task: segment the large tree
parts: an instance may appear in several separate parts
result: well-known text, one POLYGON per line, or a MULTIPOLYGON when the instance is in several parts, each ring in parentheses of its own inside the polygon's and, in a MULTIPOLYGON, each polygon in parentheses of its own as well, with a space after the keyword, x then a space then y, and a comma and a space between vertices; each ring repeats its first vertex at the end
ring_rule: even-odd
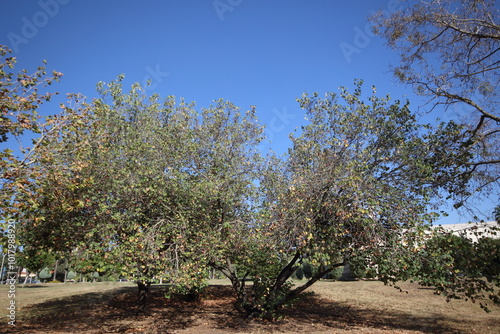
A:
MULTIPOLYGON (((417 93, 429 98, 430 111, 439 106, 444 107, 450 117, 454 117, 456 122, 468 124, 464 131, 465 136, 462 145, 474 154, 463 177, 473 176, 478 192, 499 181, 500 151, 500 115, 498 111, 500 75, 500 12, 494 0, 469 0, 465 1, 449 0, 407 0, 402 3, 402 9, 391 13, 380 13, 372 17, 375 33, 383 37, 390 48, 399 51, 401 61, 393 70, 397 78, 403 83, 411 85, 417 93)), ((461 206, 468 196, 455 197, 455 206, 461 206)))
POLYGON ((437 216, 428 209, 430 204, 439 202, 442 193, 458 193, 467 191, 469 180, 457 178, 471 157, 467 152, 456 149, 463 137, 462 128, 453 122, 443 123, 436 127, 419 124, 408 104, 377 97, 375 92, 364 101, 359 80, 354 94, 343 88, 339 94, 327 93, 324 97, 304 95, 298 102, 305 111, 309 124, 303 127, 300 136, 292 136, 293 145, 286 160, 270 160, 261 180, 263 199, 254 227, 255 234, 236 229, 231 238, 237 246, 228 261, 219 261, 217 267, 232 279, 242 309, 250 314, 273 317, 278 309, 289 303, 307 288, 336 268, 349 263, 356 266, 377 266, 379 276, 387 282, 410 278, 414 273, 413 260, 428 224, 437 216), (314 266, 313 274, 305 284, 293 288, 288 280, 304 261, 314 266), (252 277, 254 285, 250 291, 243 288, 245 277, 252 277), (449 155, 450 150, 460 154, 449 155))
POLYGON ((321 278, 336 268, 349 263, 355 266, 377 265, 379 276, 387 281, 410 278, 414 273, 417 247, 428 224, 435 216, 428 205, 437 204, 442 193, 461 195, 469 192, 469 178, 462 177, 472 158, 469 150, 461 148, 465 135, 462 127, 453 122, 442 123, 435 127, 420 124, 408 104, 371 94, 365 98, 358 80, 354 93, 342 88, 340 94, 304 95, 298 101, 309 122, 297 136, 292 135, 292 147, 287 158, 262 157, 257 148, 263 132, 252 109, 244 113, 231 103, 220 99, 208 108, 197 111, 194 105, 170 97, 162 101, 157 95, 147 96, 136 83, 128 93, 123 91, 123 76, 113 83, 97 85, 101 97, 90 102, 78 100, 74 108, 66 108, 65 115, 71 115, 64 127, 43 137, 31 157, 30 183, 15 194, 22 241, 35 249, 44 249, 73 260, 72 266, 104 271, 115 270, 118 275, 134 276, 144 297, 154 277, 165 276, 186 293, 195 294, 203 283, 209 267, 219 270, 230 279, 236 295, 238 309, 248 315, 270 317, 321 278), (305 284, 293 287, 289 279, 303 262, 313 265, 312 275, 305 284), (254 280, 250 290, 244 285, 247 279, 254 280))
POLYGON ((193 105, 169 97, 161 102, 156 94, 147 98, 139 84, 133 85, 130 93, 123 92, 121 77, 108 85, 101 83, 97 86, 101 97, 89 103, 82 103, 74 113, 83 117, 72 127, 68 127, 51 137, 46 138, 35 156, 37 174, 31 195, 22 198, 26 206, 22 220, 24 225, 23 240, 28 243, 58 251, 94 263, 97 269, 111 262, 119 275, 135 277, 141 291, 146 289, 155 277, 165 276, 186 291, 195 290, 204 282, 210 257, 226 245, 220 231, 250 216, 259 159, 256 148, 261 138, 262 128, 257 124, 253 109, 244 113, 227 101, 219 100, 211 107, 197 111, 193 105))

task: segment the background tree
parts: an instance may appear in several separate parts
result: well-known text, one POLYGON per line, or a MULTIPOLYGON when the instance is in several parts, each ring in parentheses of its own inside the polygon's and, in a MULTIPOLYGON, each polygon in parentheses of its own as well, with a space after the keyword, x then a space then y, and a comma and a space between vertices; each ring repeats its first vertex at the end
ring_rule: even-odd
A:
POLYGON ((446 296, 447 300, 458 299, 477 301, 484 310, 489 311, 487 301, 489 300, 496 304, 500 304, 500 294, 498 290, 500 283, 500 240, 485 236, 478 232, 474 232, 480 237, 475 243, 465 235, 456 235, 438 228, 419 252, 419 256, 414 259, 420 264, 420 269, 416 271, 416 277, 422 285, 433 286, 436 293, 446 296))
POLYGON ((43 282, 49 281, 52 276, 49 268, 47 266, 40 271, 38 275, 39 279, 43 282))
MULTIPOLYGON (((500 78, 500 27, 498 23, 500 16, 494 0, 469 0, 465 1, 447 0, 432 0, 430 1, 403 1, 404 9, 388 14, 381 13, 372 17, 375 33, 383 37, 390 48, 400 52, 401 63, 393 68, 394 74, 403 83, 412 85, 417 93, 427 96, 432 107, 443 106, 452 116, 454 111, 467 111, 467 113, 459 112, 460 118, 457 122, 466 124, 462 148, 468 149, 473 156, 463 177, 473 174, 478 192, 487 190, 489 185, 498 184, 500 160, 499 152, 500 118, 498 111, 498 97, 500 78)), ((461 206, 470 196, 467 195, 455 198, 456 207, 461 206)))
POLYGON ((299 266, 301 267, 298 267, 295 273, 295 275, 294 273, 296 279, 301 280, 304 278, 305 274, 303 268, 303 266, 299 266))
POLYGON ((22 252, 20 252, 16 259, 19 266, 27 269, 29 273, 33 273, 38 276, 41 270, 50 265, 54 263, 55 259, 53 255, 44 251, 30 247, 25 247, 22 252))

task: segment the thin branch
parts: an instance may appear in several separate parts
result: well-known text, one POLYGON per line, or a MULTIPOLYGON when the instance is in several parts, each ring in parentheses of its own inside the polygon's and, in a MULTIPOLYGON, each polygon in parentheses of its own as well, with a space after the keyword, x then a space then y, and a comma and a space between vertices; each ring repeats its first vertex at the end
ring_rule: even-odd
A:
POLYGON ((477 110, 485 117, 493 120, 497 122, 500 122, 500 117, 492 114, 486 111, 480 106, 476 103, 468 98, 455 94, 447 92, 441 88, 434 89, 430 88, 428 84, 426 83, 421 82, 419 83, 423 85, 436 96, 445 97, 449 99, 452 99, 460 101, 465 103, 473 107, 477 110))
POLYGON ((500 160, 492 160, 488 161, 484 161, 471 163, 465 163, 465 165, 472 166, 476 167, 482 165, 486 165, 499 164, 500 162, 500 160))

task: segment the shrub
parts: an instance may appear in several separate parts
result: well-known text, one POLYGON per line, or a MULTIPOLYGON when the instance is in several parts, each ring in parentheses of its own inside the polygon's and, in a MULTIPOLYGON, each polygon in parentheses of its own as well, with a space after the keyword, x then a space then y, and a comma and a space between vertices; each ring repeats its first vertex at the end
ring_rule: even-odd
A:
POLYGON ((343 271, 343 267, 338 267, 336 268, 325 278, 330 279, 337 280, 342 275, 343 271))
POLYGON ((52 276, 49 269, 47 267, 43 269, 42 269, 38 275, 39 279, 43 282, 45 282, 52 277, 52 276))
POLYGON ((65 277, 69 280, 75 279, 77 275, 74 271, 70 271, 67 273, 67 277, 65 277))
POLYGON ((302 265, 302 270, 305 278, 308 279, 312 277, 313 275, 313 269, 310 263, 308 262, 304 262, 302 265))
POLYGON ((296 279, 301 280, 304 278, 304 273, 301 265, 296 271, 294 274, 296 279))

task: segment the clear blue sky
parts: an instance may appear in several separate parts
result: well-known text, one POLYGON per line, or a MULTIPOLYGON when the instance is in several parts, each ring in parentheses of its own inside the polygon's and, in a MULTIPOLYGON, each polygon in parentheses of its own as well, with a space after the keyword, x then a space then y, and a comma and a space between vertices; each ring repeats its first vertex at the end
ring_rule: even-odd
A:
MULTIPOLYGON (((367 0, 345 1, 313 0, 190 0, 100 1, 54 0, 26 1, 3 1, 0 16, 0 43, 10 46, 18 60, 18 68, 34 69, 46 58, 49 68, 64 73, 62 81, 53 88, 63 95, 74 91, 95 98, 95 86, 98 81, 112 82, 120 73, 126 74, 126 84, 152 79, 154 91, 164 97, 172 95, 196 102, 199 107, 208 107, 214 99, 223 98, 231 101, 244 110, 255 104, 260 119, 268 126, 269 147, 281 153, 290 145, 288 134, 303 123, 303 113, 294 100, 304 92, 316 92, 336 91, 339 86, 353 87, 354 78, 365 79, 366 88, 375 85, 379 94, 389 93, 395 98, 410 98, 416 108, 423 102, 413 95, 410 88, 395 85, 395 80, 388 70, 391 64, 396 65, 399 59, 386 48, 381 40, 370 33, 366 17, 378 10, 391 11, 401 6, 396 0, 367 0)), ((59 98, 43 108, 45 113, 58 112, 59 98)), ((455 215, 442 223, 453 223, 458 220, 455 215)), ((486 211, 491 212, 495 203, 488 203, 486 211)), ((436 112, 435 117, 444 117, 436 112)))

